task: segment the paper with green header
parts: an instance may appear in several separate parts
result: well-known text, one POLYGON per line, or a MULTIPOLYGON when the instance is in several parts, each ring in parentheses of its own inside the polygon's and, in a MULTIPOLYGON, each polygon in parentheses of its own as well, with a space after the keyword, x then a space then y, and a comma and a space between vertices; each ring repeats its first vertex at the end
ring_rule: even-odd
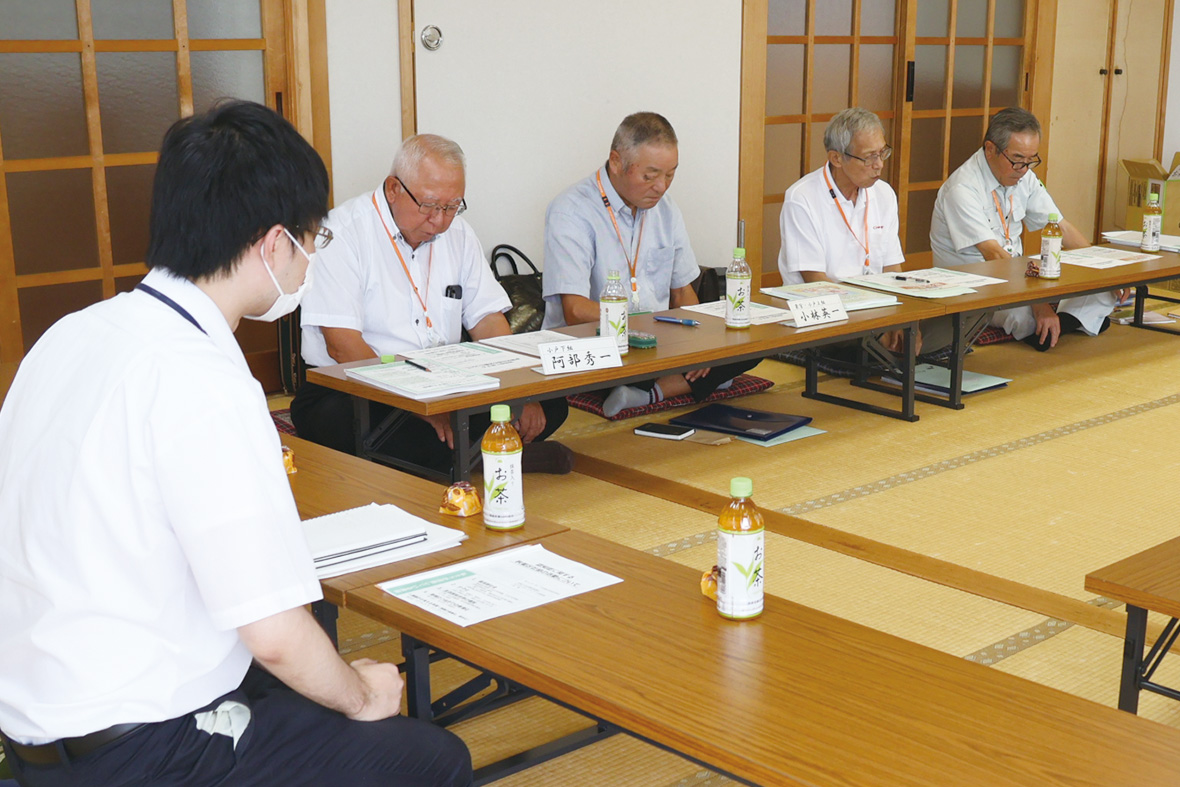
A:
POLYGON ((382 591, 463 627, 616 584, 622 579, 553 553, 538 544, 509 549, 495 554, 380 584, 382 591))

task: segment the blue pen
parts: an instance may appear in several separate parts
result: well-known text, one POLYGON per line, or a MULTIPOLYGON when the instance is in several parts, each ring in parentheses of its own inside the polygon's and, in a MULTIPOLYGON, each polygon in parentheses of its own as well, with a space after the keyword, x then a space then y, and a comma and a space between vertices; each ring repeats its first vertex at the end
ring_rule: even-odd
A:
POLYGON ((660 315, 653 316, 654 321, 678 324, 692 327, 699 326, 700 322, 694 319, 686 319, 660 315))

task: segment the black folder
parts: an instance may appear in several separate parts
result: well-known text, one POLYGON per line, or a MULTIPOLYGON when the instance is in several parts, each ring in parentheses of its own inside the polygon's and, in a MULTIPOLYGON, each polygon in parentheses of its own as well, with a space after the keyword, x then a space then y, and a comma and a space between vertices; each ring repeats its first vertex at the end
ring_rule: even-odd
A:
POLYGON ((722 404, 714 403, 688 414, 671 419, 669 423, 751 438, 761 441, 769 441, 795 429, 808 424, 812 421, 811 417, 740 408, 722 404))

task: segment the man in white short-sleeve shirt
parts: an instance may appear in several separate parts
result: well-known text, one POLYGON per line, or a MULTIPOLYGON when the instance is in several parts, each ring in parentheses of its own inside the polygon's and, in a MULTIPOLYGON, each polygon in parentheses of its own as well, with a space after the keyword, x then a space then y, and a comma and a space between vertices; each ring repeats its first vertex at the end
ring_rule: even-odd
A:
MULTIPOLYGON (((985 260, 1023 256, 1021 235, 1025 228, 1034 231, 1044 228, 1050 214, 1062 215, 1033 169, 1041 162, 1038 153, 1041 136, 1040 123, 1033 114, 1021 108, 1007 108, 997 113, 990 121, 982 147, 957 169, 939 189, 931 222, 930 236, 934 266, 958 265, 985 260)), ((1056 345, 1060 335, 1076 331, 1095 336, 1109 328, 1109 315, 1116 302, 1115 294, 1109 293, 1060 300, 1056 313, 1048 303, 996 311, 990 323, 1043 352, 1056 345)), ((1090 245, 1076 228, 1062 217, 1063 249, 1080 248, 1090 245)))
POLYGON ((328 175, 317 154, 284 119, 257 103, 229 102, 175 124, 165 138, 155 173, 147 276, 134 290, 61 319, 24 358, 0 414, 0 633, 0 737, 19 783, 33 787, 159 783, 292 783, 318 773, 320 783, 418 778, 435 785, 470 785, 471 763, 462 742, 432 726, 399 717, 402 682, 396 666, 362 659, 347 665, 304 605, 322 598, 262 391, 232 334, 242 317, 271 321, 294 309, 312 276, 312 256, 327 207, 328 175))
MULTIPOLYGON (((599 299, 610 271, 619 271, 629 296, 629 311, 659 311, 699 303, 692 284, 700 274, 679 207, 666 195, 679 164, 677 135, 666 118, 654 112, 638 112, 625 118, 614 135, 607 164, 554 198, 546 212, 543 290, 546 302, 545 328, 599 321, 599 299)), ((609 418, 628 408, 643 406, 689 392, 698 402, 758 362, 753 361, 663 376, 653 382, 615 387, 604 401, 604 414, 609 418)))
MULTIPOLYGON (((465 157, 456 142, 434 135, 418 135, 405 140, 396 155, 390 174, 376 191, 358 196, 332 210, 325 223, 336 240, 321 256, 322 265, 302 307, 302 357, 313 368, 460 342, 464 328, 475 341, 511 333, 504 312, 511 308, 510 300, 493 275, 472 227, 458 215, 465 211, 465 157)), ((370 405, 371 422, 377 424, 395 412, 402 417, 378 449, 407 463, 445 475, 453 473, 453 436, 448 415, 418 416, 374 403, 370 405)), ((350 453, 356 450, 351 396, 304 381, 291 405, 292 419, 299 436, 350 453)), ((526 445, 523 461, 525 472, 569 472, 571 454, 558 443, 541 443, 564 422, 569 409, 563 397, 524 404, 515 423, 526 445)), ((491 421, 485 414, 470 419, 471 435, 481 435, 491 421)))
MULTIPOLYGON (((785 284, 839 280, 888 271, 900 271, 904 258, 899 236, 898 204, 894 191, 882 178, 884 163, 892 153, 879 118, 867 109, 856 107, 837 112, 825 129, 824 142, 828 161, 820 168, 808 174, 787 188, 780 216, 781 246, 777 264, 785 284)), ((928 321, 922 327, 927 351, 943 346, 950 338, 948 330, 937 330, 932 344, 931 329, 939 327, 928 321)), ((902 330, 884 332, 878 339, 891 351, 901 351, 904 342, 902 330)))

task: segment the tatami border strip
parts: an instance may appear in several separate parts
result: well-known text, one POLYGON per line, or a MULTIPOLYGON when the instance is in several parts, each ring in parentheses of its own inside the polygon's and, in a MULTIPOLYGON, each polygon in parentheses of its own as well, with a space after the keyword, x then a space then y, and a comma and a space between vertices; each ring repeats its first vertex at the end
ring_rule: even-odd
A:
POLYGON ((784 514, 799 515, 891 489, 980 461, 1007 454, 1036 445, 1157 409, 1180 403, 1180 394, 1174 394, 1163 398, 1125 408, 1114 412, 1066 425, 991 447, 975 451, 891 476, 874 482, 850 488, 822 497, 777 509, 784 514))

